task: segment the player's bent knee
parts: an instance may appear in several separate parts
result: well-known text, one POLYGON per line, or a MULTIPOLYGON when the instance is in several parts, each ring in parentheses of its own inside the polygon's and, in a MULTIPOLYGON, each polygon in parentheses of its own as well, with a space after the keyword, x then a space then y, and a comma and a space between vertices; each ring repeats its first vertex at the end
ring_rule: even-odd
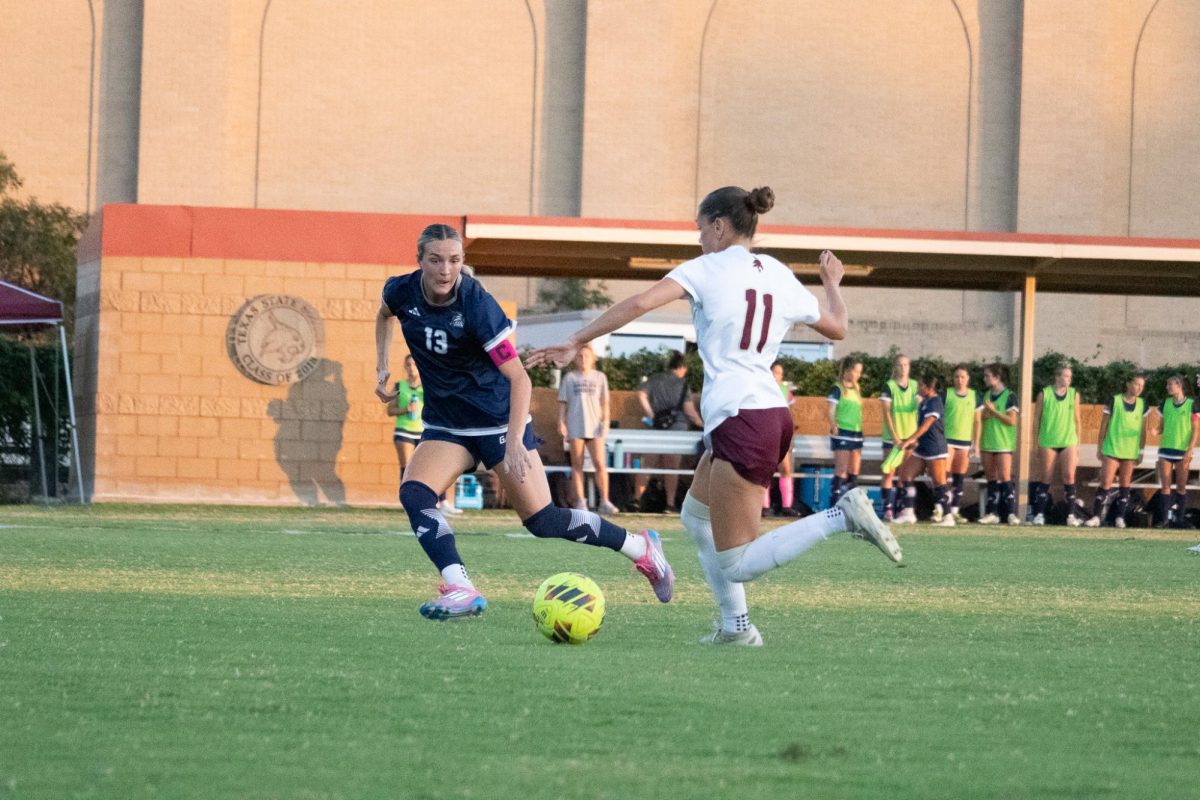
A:
POLYGON ((757 570, 747 563, 746 554, 749 545, 742 545, 731 549, 717 552, 717 559, 724 577, 731 582, 742 583, 751 581, 761 576, 767 570, 757 570))
POLYGON ((561 538, 564 531, 570 527, 571 513, 568 509, 560 508, 549 504, 523 521, 523 525, 530 533, 539 538, 561 538))
POLYGON ((418 481, 407 481, 402 483, 399 492, 399 500, 405 511, 411 514, 436 507, 438 502, 437 495, 430 487, 418 481))

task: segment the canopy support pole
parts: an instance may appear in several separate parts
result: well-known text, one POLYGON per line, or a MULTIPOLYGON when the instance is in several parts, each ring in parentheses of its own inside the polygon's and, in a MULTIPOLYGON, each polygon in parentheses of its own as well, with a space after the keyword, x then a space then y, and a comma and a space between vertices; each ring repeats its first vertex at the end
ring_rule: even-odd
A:
POLYGON ((78 439, 76 411, 73 394, 73 387, 65 326, 60 322, 58 326, 62 351, 63 363, 69 412, 69 425, 78 494, 78 502, 84 505, 87 501, 84 489, 78 439))
POLYGON ((37 384, 38 380, 34 346, 30 342, 28 346, 30 358, 31 377, 34 418, 34 427, 32 433, 33 440, 36 444, 36 452, 41 481, 41 488, 43 500, 48 500, 49 496, 44 453, 44 445, 42 440, 43 428, 40 410, 40 403, 37 384))
POLYGON ((1031 273, 1025 275, 1022 290, 1022 311, 1020 333, 1020 358, 1018 438, 1016 477, 1018 484, 1018 504, 1025 509, 1029 500, 1029 483, 1031 476, 1032 446, 1034 442, 1033 421, 1033 372, 1037 276, 1031 273))

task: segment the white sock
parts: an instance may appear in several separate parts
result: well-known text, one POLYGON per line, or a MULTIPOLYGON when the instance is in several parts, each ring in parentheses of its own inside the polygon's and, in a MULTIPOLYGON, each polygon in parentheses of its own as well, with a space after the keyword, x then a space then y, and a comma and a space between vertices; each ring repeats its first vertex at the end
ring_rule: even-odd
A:
POLYGON ((464 565, 460 563, 458 564, 452 564, 441 570, 442 576, 447 585, 468 588, 475 591, 475 587, 468 576, 464 565))
POLYGON ((633 561, 636 561, 645 556, 648 546, 646 538, 637 534, 631 533, 627 531, 625 540, 619 551, 633 561))
POLYGON ((749 543, 726 551, 718 552, 717 557, 726 578, 735 582, 743 582, 753 580, 772 569, 789 562, 834 533, 847 531, 847 524, 845 516, 841 509, 836 507, 777 528, 749 543))
POLYGON ((681 521, 685 530, 697 546, 699 561, 709 587, 721 613, 723 630, 730 632, 740 632, 749 628, 748 608, 743 584, 730 581, 724 574, 717 556, 712 532, 709 506, 699 502, 689 492, 685 497, 681 510, 681 521))

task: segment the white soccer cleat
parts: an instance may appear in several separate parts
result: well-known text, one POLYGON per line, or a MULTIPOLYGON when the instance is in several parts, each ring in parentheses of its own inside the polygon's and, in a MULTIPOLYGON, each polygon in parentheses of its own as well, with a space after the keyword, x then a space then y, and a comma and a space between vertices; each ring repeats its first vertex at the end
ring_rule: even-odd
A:
POLYGON ((999 516, 994 513, 989 513, 979 518, 978 523, 982 525, 989 525, 998 524, 1000 520, 999 516))
POLYGON ((901 548, 889 529, 876 515, 873 504, 863 488, 855 488, 843 495, 835 506, 844 513, 848 526, 848 530, 858 538, 862 538, 876 546, 891 560, 898 563, 902 560, 901 548))
POLYGON ((763 646, 763 639, 757 628, 752 623, 746 631, 736 632, 725 631, 718 622, 713 632, 700 639, 701 644, 740 646, 751 647, 758 647, 763 646))
POLYGON ((1195 554, 1200 555, 1200 544, 1198 544, 1189 548, 1188 547, 1188 551, 1195 554))
POLYGON ((1044 526, 1046 522, 1044 514, 1038 513, 1032 518, 1031 524, 1035 526, 1044 526))
POLYGON ((1015 514, 1009 514, 1007 518, 1007 524, 1011 526, 1017 526, 1021 524, 1020 518, 1015 514))
POLYGON ((952 527, 956 525, 956 520, 953 514, 945 514, 941 520, 932 523, 933 526, 940 527, 952 527))
POLYGON ((900 514, 893 519, 892 523, 898 525, 903 525, 916 524, 917 520, 914 509, 908 508, 903 510, 900 514))
POLYGON ((602 501, 598 508, 597 513, 604 516, 609 516, 619 514, 619 510, 615 505, 608 501, 602 501))
POLYGON ((944 512, 940 504, 935 504, 931 516, 931 523, 937 524, 941 522, 944 516, 944 512))
POLYGON ((1114 527, 1121 529, 1125 529, 1127 526, 1124 517, 1119 516, 1114 519, 1114 527))
POLYGON ((1069 514, 1066 519, 1066 524, 1070 527, 1079 527, 1084 523, 1080 518, 1073 514, 1069 514))
POLYGON ((1094 515, 1084 522, 1084 526, 1091 528, 1096 528, 1100 527, 1101 521, 1100 517, 1098 515, 1094 515))

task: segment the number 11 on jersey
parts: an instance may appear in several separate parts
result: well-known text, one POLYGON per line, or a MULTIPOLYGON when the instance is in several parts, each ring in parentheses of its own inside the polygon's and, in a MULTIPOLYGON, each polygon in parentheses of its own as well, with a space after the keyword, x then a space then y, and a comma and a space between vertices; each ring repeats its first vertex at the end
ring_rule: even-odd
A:
MULTIPOLYGON (((745 350, 751 349, 752 331, 755 321, 757 302, 757 293, 755 289, 746 289, 745 296, 747 306, 739 348, 745 350)), ((773 306, 773 295, 765 292, 762 297, 762 306, 763 310, 760 334, 755 351, 761 353, 767 341, 773 306)))

